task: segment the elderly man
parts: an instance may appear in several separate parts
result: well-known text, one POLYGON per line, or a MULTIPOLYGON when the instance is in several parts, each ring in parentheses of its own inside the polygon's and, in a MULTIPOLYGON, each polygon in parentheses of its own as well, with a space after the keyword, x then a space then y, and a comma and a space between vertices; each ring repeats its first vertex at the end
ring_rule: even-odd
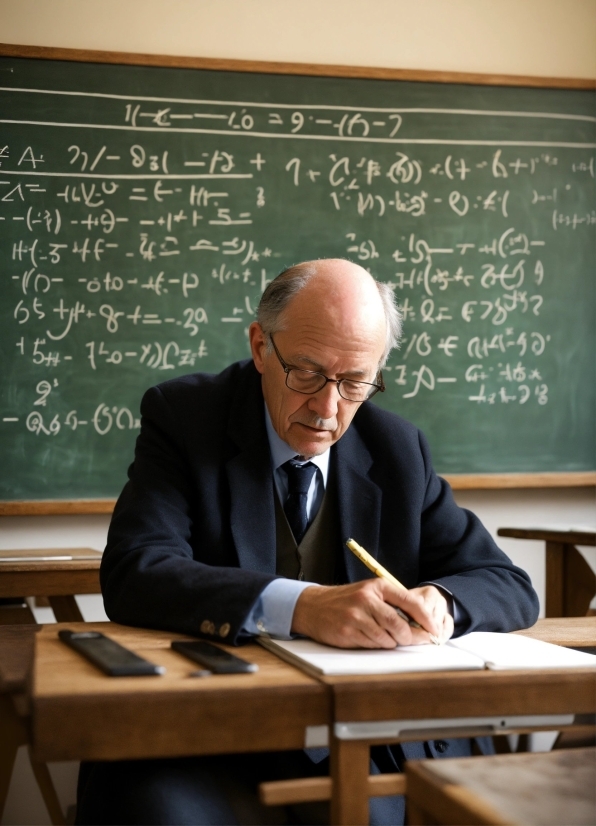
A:
MULTIPOLYGON (((355 264, 342 260, 320 260, 297 265, 282 273, 266 289, 250 332, 252 361, 235 363, 218 375, 193 374, 150 389, 142 401, 142 427, 128 481, 115 510, 102 567, 102 585, 107 613, 115 621, 191 634, 234 644, 257 634, 301 634, 335 646, 385 648, 429 641, 429 633, 442 638, 475 630, 507 631, 533 624, 539 607, 527 576, 500 551, 474 515, 457 507, 447 484, 435 475, 424 436, 411 424, 367 402, 383 385, 381 369, 400 334, 400 319, 391 290, 355 264), (406 593, 373 576, 343 545, 352 535, 408 588, 406 593), (394 606, 402 608, 423 627, 413 628, 397 615, 394 606)), ((79 823, 207 823, 260 822, 263 817, 250 793, 258 779, 326 772, 325 750, 278 755, 86 765, 82 769, 79 790, 79 823)), ((433 743, 373 749, 373 771, 397 771, 405 758, 470 754, 470 741, 442 741, 438 751, 433 743)), ((403 800, 387 797, 371 801, 372 823, 398 823, 403 816, 403 800)), ((293 812, 293 822, 317 822, 321 812, 293 812)))

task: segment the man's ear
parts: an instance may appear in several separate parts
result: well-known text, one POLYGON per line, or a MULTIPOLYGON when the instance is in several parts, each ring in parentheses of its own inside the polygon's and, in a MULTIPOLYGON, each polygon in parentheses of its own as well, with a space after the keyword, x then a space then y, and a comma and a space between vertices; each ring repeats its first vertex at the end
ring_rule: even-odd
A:
POLYGON ((266 353, 267 343, 266 336, 258 322, 253 322, 249 328, 249 339, 251 352, 256 369, 262 374, 264 371, 264 358, 266 353))

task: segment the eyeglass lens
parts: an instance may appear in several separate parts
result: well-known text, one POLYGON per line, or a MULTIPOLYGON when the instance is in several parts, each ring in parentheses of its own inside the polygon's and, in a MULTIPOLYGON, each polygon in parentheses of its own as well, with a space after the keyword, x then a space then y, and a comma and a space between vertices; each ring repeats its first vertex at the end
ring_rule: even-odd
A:
MULTIPOLYGON (((303 393, 310 394, 314 393, 323 388, 326 383, 326 377, 321 374, 308 371, 304 371, 296 368, 292 368, 288 371, 286 383, 289 388, 303 393)), ((363 401, 367 399, 374 393, 377 388, 369 384, 343 379, 338 384, 338 389, 341 396, 347 400, 356 401, 363 401)))

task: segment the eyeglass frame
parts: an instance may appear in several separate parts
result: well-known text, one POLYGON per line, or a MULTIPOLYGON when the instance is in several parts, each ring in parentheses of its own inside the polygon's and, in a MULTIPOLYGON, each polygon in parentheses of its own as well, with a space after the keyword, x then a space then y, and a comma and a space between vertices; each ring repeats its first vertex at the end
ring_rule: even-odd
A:
POLYGON ((306 395, 313 395, 319 392, 329 383, 335 383, 337 386, 338 393, 343 400, 355 403, 362 403, 369 400, 378 392, 385 392, 386 387, 384 381, 381 368, 378 371, 377 376, 380 380, 380 384, 348 379, 333 379, 329 378, 322 373, 318 371, 307 370, 303 368, 288 364, 283 359, 275 343, 272 333, 268 333, 276 355, 285 373, 285 383, 289 390, 306 395), (294 370, 319 376, 326 381, 320 388, 311 392, 304 391, 293 388, 288 385, 288 380, 291 370, 294 370), (375 388, 369 396, 361 401, 344 397, 341 391, 341 384, 345 381, 350 381, 375 388))

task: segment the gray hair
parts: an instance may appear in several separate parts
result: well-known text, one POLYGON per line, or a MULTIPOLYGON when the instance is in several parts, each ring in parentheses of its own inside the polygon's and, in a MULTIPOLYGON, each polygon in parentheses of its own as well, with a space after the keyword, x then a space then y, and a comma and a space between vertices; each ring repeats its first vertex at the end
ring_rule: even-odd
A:
MULTIPOLYGON (((290 302, 308 283, 317 271, 317 261, 296 264, 283 271, 268 284, 257 308, 256 318, 267 337, 283 328, 282 314, 290 302)), ((386 321, 386 343, 379 367, 384 366, 392 349, 399 347, 402 330, 402 314, 396 302, 394 291, 389 285, 378 281, 371 276, 380 296, 386 321)), ((270 340, 267 344, 268 351, 272 350, 270 340)))

